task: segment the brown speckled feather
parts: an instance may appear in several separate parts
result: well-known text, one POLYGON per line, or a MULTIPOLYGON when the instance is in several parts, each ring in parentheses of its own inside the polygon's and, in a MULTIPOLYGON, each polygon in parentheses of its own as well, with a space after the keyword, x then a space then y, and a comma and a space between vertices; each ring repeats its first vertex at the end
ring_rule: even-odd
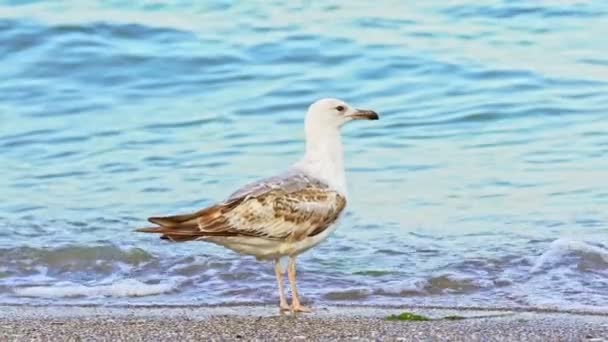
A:
POLYGON ((299 241, 305 238, 319 234, 329 227, 339 216, 346 204, 346 197, 332 190, 324 183, 301 173, 289 173, 283 176, 272 178, 246 186, 231 196, 226 201, 191 214, 159 218, 150 218, 149 221, 159 225, 158 227, 139 229, 143 232, 161 233, 163 238, 174 241, 185 241, 214 236, 248 236, 290 241, 299 241))

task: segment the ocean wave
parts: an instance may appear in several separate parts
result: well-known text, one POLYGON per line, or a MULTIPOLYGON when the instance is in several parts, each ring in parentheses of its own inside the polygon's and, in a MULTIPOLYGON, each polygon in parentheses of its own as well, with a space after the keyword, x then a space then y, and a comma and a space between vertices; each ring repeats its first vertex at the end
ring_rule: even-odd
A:
POLYGON ((173 291, 182 283, 178 280, 174 279, 162 283, 152 284, 145 283, 134 279, 124 279, 111 284, 99 285, 86 285, 70 283, 62 283, 46 286, 36 286, 17 288, 13 291, 17 296, 30 297, 53 298, 90 297, 140 297, 168 293, 173 291))
POLYGON ((17 277, 43 273, 49 276, 57 276, 77 273, 83 278, 93 278, 110 275, 116 273, 123 273, 134 267, 140 266, 156 260, 151 254, 138 247, 120 247, 112 245, 84 246, 80 245, 67 245, 53 248, 17 247, 0 249, 0 263, 3 267, 3 271, 0 275, 0 279, 4 277, 17 277))
POLYGON ((565 257, 569 255, 573 255, 579 258, 579 262, 587 261, 601 265, 603 264, 604 268, 608 268, 608 249, 604 247, 586 242, 564 238, 560 238, 551 243, 549 249, 539 256, 536 262, 529 271, 532 273, 536 273, 555 266, 563 262, 565 257))

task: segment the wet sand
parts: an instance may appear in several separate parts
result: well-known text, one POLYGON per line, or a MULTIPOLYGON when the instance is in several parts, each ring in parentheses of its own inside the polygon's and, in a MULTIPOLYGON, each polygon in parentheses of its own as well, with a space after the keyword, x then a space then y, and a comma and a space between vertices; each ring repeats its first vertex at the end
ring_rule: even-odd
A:
POLYGON ((35 340, 68 341, 171 341, 244 340, 303 341, 344 340, 457 341, 608 341, 608 315, 594 314, 493 310, 439 309, 359 307, 320 307, 313 314, 287 315, 280 316, 274 307, 261 306, 209 307, 156 307, 152 308, 132 307, 111 308, 105 307, 68 307, 0 306, 0 341, 26 341, 35 340), (433 320, 418 322, 385 320, 386 315, 403 313, 404 310, 429 317, 433 320), (458 320, 445 319, 449 316, 461 316, 458 320))

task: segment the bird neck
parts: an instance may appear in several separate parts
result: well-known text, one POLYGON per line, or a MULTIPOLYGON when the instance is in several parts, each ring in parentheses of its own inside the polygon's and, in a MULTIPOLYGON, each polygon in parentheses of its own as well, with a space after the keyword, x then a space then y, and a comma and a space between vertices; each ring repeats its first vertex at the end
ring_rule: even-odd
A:
POLYGON ((345 179, 342 142, 339 130, 335 128, 317 129, 306 131, 306 151, 304 159, 305 168, 315 176, 321 178, 328 183, 327 184, 346 195, 346 183, 345 179))

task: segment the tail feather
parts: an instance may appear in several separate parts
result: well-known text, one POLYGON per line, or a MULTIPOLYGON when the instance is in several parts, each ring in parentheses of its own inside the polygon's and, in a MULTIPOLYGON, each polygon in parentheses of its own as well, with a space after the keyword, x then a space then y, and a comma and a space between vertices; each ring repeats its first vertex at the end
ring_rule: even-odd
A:
POLYGON ((150 217, 147 221, 159 225, 154 227, 146 227, 134 230, 137 232, 162 234, 160 238, 176 242, 189 241, 198 239, 203 237, 224 236, 235 236, 239 234, 227 229, 225 220, 221 219, 226 207, 218 206, 213 206, 191 214, 162 217, 150 217))
POLYGON ((163 234, 160 238, 164 240, 168 240, 172 242, 182 242, 191 241, 196 239, 199 237, 184 236, 164 235, 163 234))
POLYGON ((192 219, 192 220, 179 223, 173 223, 175 222, 168 223, 162 220, 158 220, 152 221, 151 222, 165 228, 165 229, 184 230, 199 230, 199 224, 197 219, 192 219))

